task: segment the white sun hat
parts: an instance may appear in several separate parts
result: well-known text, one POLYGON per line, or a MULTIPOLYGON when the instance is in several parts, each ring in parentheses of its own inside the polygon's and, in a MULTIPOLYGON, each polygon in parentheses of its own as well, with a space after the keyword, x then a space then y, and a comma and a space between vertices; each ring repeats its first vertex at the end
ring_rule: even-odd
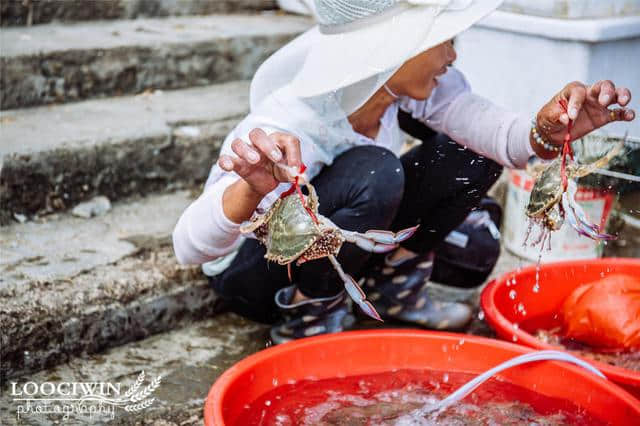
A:
MULTIPOLYGON (((231 153, 230 145, 234 137, 242 137, 248 142, 248 133, 255 128, 261 128, 268 133, 278 131, 295 135, 301 141, 301 150, 309 177, 332 162, 336 155, 363 142, 363 136, 354 131, 348 117, 374 95, 403 63, 417 54, 454 37, 497 8, 502 0, 315 0, 316 14, 319 24, 285 45, 266 60, 255 73, 250 87, 250 114, 239 124, 225 141, 222 150, 231 153)), ((224 173, 215 166, 210 179, 214 181, 224 173)))
POLYGON ((296 40, 307 48, 304 59, 288 84, 292 92, 301 97, 309 97, 337 90, 390 70, 396 70, 406 61, 417 54, 452 38, 465 30, 497 8, 503 0, 315 0, 317 25, 296 40))

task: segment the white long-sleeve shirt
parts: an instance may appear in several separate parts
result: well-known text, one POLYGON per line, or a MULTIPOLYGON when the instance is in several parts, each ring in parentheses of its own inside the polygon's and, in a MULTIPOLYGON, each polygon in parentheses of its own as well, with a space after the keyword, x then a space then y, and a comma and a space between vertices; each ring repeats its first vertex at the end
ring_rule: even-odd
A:
MULTIPOLYGON (((528 158, 534 154, 529 142, 530 121, 516 113, 509 112, 472 93, 468 83, 462 74, 454 68, 450 69, 438 79, 438 84, 427 101, 402 97, 389 106, 380 120, 381 125, 375 140, 359 134, 357 145, 373 144, 387 148, 398 154, 404 142, 397 118, 398 108, 405 110, 434 130, 446 134, 456 142, 509 168, 524 167, 528 158)), ((179 262, 185 264, 198 264, 210 261, 234 251, 242 242, 239 229, 240 225, 229 220, 224 214, 222 202, 224 191, 240 177, 234 173, 224 171, 214 164, 202 194, 182 214, 173 232, 174 251, 179 262)), ((329 152, 308 139, 301 139, 302 160, 308 167, 307 174, 310 179, 342 151, 329 152)), ((230 142, 239 137, 249 144, 247 124, 241 122, 228 136, 223 145, 222 153, 230 153, 230 142)), ((259 208, 267 209, 290 184, 281 184, 261 201, 259 208)), ((268 133, 274 129, 266 125, 262 128, 268 133)))

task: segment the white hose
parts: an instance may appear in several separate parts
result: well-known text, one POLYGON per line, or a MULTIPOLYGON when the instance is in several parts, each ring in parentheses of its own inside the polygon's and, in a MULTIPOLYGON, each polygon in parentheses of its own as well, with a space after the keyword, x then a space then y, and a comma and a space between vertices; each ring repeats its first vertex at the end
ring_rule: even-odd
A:
POLYGON ((563 361, 575 364, 593 373, 602 378, 607 378, 600 371, 588 363, 565 352, 550 350, 538 351, 519 356, 504 362, 479 375, 455 391, 444 399, 432 405, 429 405, 418 410, 413 413, 422 416, 436 411, 440 411, 461 400, 475 390, 476 388, 496 374, 506 369, 526 363, 538 361, 546 361, 550 360, 563 361))

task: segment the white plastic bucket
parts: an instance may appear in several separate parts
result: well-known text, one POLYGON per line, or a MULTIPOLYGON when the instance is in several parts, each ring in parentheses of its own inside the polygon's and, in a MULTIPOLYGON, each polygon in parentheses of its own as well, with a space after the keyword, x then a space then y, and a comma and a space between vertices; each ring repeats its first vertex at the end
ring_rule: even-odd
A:
MULTIPOLYGON (((524 244, 530 224, 530 219, 526 216, 525 211, 534 182, 533 178, 523 171, 511 170, 509 176, 509 182, 506 199, 505 218, 502 235, 505 247, 516 255, 533 261, 537 260, 541 250, 540 245, 533 247, 529 245, 538 238, 540 229, 537 225, 533 227, 526 246, 524 244)), ((580 235, 566 222, 559 230, 551 233, 551 250, 544 249, 541 254, 544 261, 556 260, 596 258, 602 255, 602 243, 580 235)), ((605 227, 615 199, 615 194, 608 191, 579 187, 576 196, 576 200, 582 207, 591 221, 600 225, 602 231, 605 227)))

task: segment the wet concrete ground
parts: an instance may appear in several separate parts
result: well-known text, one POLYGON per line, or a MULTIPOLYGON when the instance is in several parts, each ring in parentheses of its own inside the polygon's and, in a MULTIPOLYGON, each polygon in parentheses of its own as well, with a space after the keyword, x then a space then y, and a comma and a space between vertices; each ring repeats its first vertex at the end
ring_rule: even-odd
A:
POLYGON ((167 424, 184 425, 201 423, 203 403, 211 384, 228 368, 237 361, 265 347, 266 341, 266 327, 245 320, 233 314, 223 314, 214 318, 177 330, 156 335, 143 340, 112 349, 102 354, 75 358, 69 363, 19 379, 12 379, 3 386, 0 402, 0 416, 3 424, 37 425, 56 424, 120 424, 124 425, 143 424, 167 424), (18 420, 18 406, 26 407, 24 402, 14 401, 13 388, 11 382, 18 382, 17 389, 21 391, 23 383, 32 382, 40 384, 46 382, 106 382, 121 385, 121 395, 137 380, 143 370, 145 374, 144 388, 154 378, 161 376, 160 385, 149 397, 155 397, 153 404, 137 414, 128 413, 120 408, 115 409, 115 418, 111 420, 110 415, 89 417, 74 415, 67 421, 63 421, 60 415, 46 415, 31 413, 18 420))
MULTIPOLYGON (((205 398, 213 382, 227 369, 236 362, 270 345, 266 326, 248 321, 233 314, 227 313, 177 330, 160 334, 109 350, 101 354, 74 358, 70 363, 4 383, 0 400, 0 416, 3 424, 35 425, 58 424, 112 424, 127 425, 184 426, 202 423, 202 410, 205 398), (150 395, 156 399, 151 406, 137 413, 128 413, 120 408, 116 409, 112 420, 107 416, 82 417, 75 415, 69 421, 62 421, 60 415, 29 414, 17 419, 17 410, 21 404, 12 393, 12 382, 16 382, 19 389, 25 382, 100 382, 121 383, 122 394, 134 383, 143 370, 146 376, 145 385, 158 376, 162 376, 159 387, 150 395)), ((466 328, 465 332, 484 336, 493 336, 492 332, 478 316, 477 303, 481 289, 457 289, 433 284, 430 291, 435 299, 464 301, 476 306, 476 314, 472 323, 466 328)), ((505 252, 501 257, 490 279, 527 263, 505 252)), ((381 326, 374 322, 362 322, 358 328, 375 328, 381 326)), ((384 327, 408 327, 402 324, 385 323, 384 327)))

